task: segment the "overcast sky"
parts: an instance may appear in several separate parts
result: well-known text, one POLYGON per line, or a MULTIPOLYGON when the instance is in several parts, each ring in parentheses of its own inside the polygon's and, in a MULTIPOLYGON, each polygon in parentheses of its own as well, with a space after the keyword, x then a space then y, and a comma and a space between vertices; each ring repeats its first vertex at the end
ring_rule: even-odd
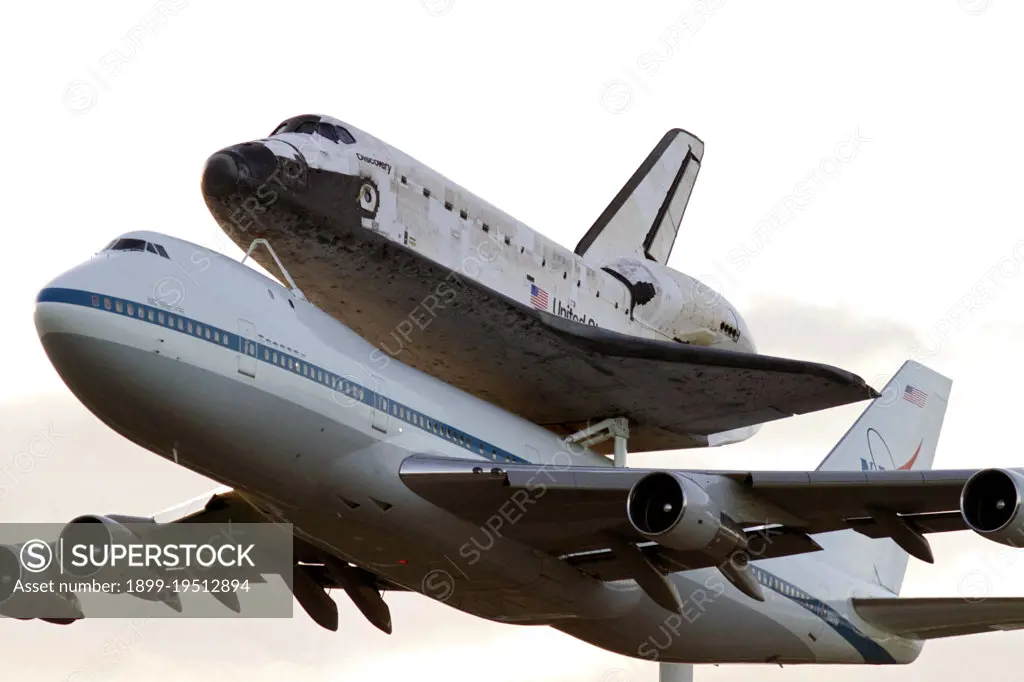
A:
MULTIPOLYGON (((284 118, 303 113, 328 113, 387 140, 571 249, 666 129, 682 126, 704 140, 707 153, 670 265, 716 286, 745 313, 761 352, 828 362, 858 373, 879 388, 907 357, 915 356, 955 379, 936 467, 1024 465, 1019 443, 1020 342, 1024 335, 1024 240, 1019 205, 1024 176, 1019 66, 1024 62, 1024 8, 1004 0, 771 4, 737 0, 563 3, 414 0, 384 3, 294 1, 272 7, 239 1, 109 0, 105 3, 15 3, 0 23, 3 64, 3 252, 0 286, 6 297, 0 389, 0 520, 64 521, 83 513, 149 514, 214 486, 118 438, 80 406, 48 365, 31 320, 34 296, 47 281, 130 229, 161 231, 239 256, 206 211, 199 188, 202 163, 217 148, 266 135, 284 118), (35 456, 14 461, 35 442, 35 456)), ((656 680, 655 666, 607 654, 552 630, 497 625, 456 612, 414 595, 389 596, 395 627, 389 638, 367 624, 343 597, 340 632, 323 632, 300 612, 291 621, 90 621, 67 627, 0 621, 0 654, 10 679, 167 682, 236 675, 251 681, 291 679, 548 680, 656 680)), ((636 465, 813 468, 862 408, 862 404, 768 425, 751 441, 715 451, 634 457, 636 465)), ((965 533, 934 539, 936 566, 912 561, 903 595, 1024 594, 1020 559, 965 533)), ((1024 634, 1008 633, 929 643, 916 665, 870 672, 874 680, 1018 680, 1024 634)), ((865 679, 863 669, 699 667, 697 680, 865 679)))

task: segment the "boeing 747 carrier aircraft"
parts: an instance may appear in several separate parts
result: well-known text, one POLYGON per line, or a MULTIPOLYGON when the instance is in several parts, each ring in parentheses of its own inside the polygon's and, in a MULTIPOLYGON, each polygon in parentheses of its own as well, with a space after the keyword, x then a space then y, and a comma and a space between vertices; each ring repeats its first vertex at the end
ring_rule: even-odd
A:
MULTIPOLYGON (((144 448, 231 487, 166 520, 283 521, 295 526, 295 597, 318 624, 337 630, 338 608, 325 590, 342 587, 374 625, 390 634, 393 623, 384 598, 391 589, 430 594, 438 579, 451 580, 447 605, 496 622, 550 626, 611 652, 659 662, 901 664, 915 660, 928 639, 1024 627, 1024 599, 899 599, 909 555, 933 562, 927 534, 968 529, 991 541, 1014 546, 1024 532, 1024 475, 1017 469, 931 471, 952 382, 919 364, 908 361, 813 472, 644 470, 613 466, 608 458, 395 360, 379 369, 368 362, 375 346, 310 303, 241 263, 167 235, 137 231, 114 240, 104 251, 54 280, 39 293, 34 320, 45 351, 73 394, 111 428, 144 448), (187 288, 173 306, 154 292, 169 278, 182 278, 187 288), (206 269, 184 279, 181 271, 201 261, 206 269)), ((111 515, 83 519, 117 528, 111 515)), ((65 623, 81 616, 70 604, 65 623)))
MULTIPOLYGON (((769 360, 757 354, 752 333, 735 307, 702 283, 667 266, 668 260, 703 157, 704 143, 684 130, 669 130, 573 250, 562 247, 416 160, 363 131, 328 116, 306 115, 284 121, 265 139, 232 146, 210 156, 201 182, 206 203, 223 230, 244 250, 256 238, 268 238, 308 299, 373 344, 372 366, 382 369, 394 358, 563 435, 604 419, 624 419, 631 431, 631 448, 636 452, 716 445, 748 439, 763 422, 871 398, 873 394, 860 378, 833 367, 794 360, 769 360)), ((557 192, 559 170, 545 169, 539 160, 537 178, 524 177, 523 191, 557 192)), ((258 252, 255 259, 275 274, 279 270, 269 254, 258 252)), ((556 192, 551 201, 572 201, 556 192)))

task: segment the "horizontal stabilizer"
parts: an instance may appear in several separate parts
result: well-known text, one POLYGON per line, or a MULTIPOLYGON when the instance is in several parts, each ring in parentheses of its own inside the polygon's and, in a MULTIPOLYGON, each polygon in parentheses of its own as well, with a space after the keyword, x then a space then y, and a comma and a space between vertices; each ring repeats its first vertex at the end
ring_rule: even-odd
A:
POLYGON ((969 601, 964 598, 906 598, 852 599, 853 606, 859 616, 869 623, 888 632, 911 639, 924 640, 994 631, 1024 629, 1024 598, 988 598, 978 601, 969 601))

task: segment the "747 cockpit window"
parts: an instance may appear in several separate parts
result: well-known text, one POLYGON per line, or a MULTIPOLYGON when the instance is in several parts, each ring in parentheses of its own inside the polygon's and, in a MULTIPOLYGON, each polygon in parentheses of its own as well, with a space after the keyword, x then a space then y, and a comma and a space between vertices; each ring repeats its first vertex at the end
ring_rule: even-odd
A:
POLYGON ((109 250, 122 251, 144 251, 146 247, 146 241, 139 239, 127 238, 123 238, 117 240, 113 245, 109 247, 109 250))
POLYGON ((106 251, 124 251, 149 252, 167 259, 169 259, 169 255, 162 245, 147 242, 144 240, 133 238, 121 238, 115 240, 103 250, 106 251))

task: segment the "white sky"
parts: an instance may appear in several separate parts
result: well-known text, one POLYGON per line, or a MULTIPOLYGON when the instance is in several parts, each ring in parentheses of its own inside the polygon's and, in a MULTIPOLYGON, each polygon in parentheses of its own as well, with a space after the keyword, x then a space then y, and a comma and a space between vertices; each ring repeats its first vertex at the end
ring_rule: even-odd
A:
MULTIPOLYGON (((1024 238, 1018 205, 1024 172, 1019 77, 1023 7, 1001 0, 772 4, 735 0, 564 3, 434 0, 369 3, 295 1, 273 7, 239 1, 109 0, 102 8, 82 3, 18 3, 0 25, 4 86, 4 252, 0 284, 10 303, 0 342, 0 471, 43 429, 66 434, 0 497, 0 519, 61 521, 88 512, 148 513, 203 491, 211 484, 113 436, 73 400, 45 359, 31 321, 34 294, 50 279, 128 229, 154 229, 236 254, 205 209, 198 186, 202 164, 218 148, 267 134, 280 120, 301 113, 329 113, 385 139, 571 248, 666 129, 683 126, 706 141, 705 159, 671 264, 718 287, 746 314, 762 352, 829 362, 857 372, 878 387, 917 346, 930 351, 925 361, 956 380, 936 466, 1021 465, 1011 434, 1024 370, 1016 359, 1024 333, 1024 238), (814 196, 782 225, 788 197, 809 186, 814 196)), ((257 681, 307 674, 319 679, 409 675, 422 679, 652 680, 655 667, 606 654, 553 631, 493 625, 408 595, 391 598, 396 634, 386 638, 343 602, 342 632, 326 634, 300 615, 292 622, 152 622, 134 636, 125 622, 95 621, 66 628, 0 621, 5 671, 24 679, 64 679, 91 658, 103 664, 71 677, 78 682, 142 678, 164 682, 235 673, 257 681), (99 654, 105 642, 117 637, 130 642, 113 663, 99 654)), ((637 465, 800 468, 814 466, 862 407, 856 406, 770 425, 748 443, 713 452, 636 457, 637 465)), ((1024 580, 1013 556, 971 535, 935 538, 937 566, 912 563, 904 594, 954 595, 979 581, 995 594, 1023 594, 1024 580)), ((1018 679, 1012 656, 1024 643, 1024 633, 930 643, 915 666, 870 673, 881 680, 954 679, 981 673, 990 681, 1018 679)), ((813 680, 822 670, 758 667, 765 679, 813 680)), ((747 668, 699 668, 698 680, 740 680, 754 672, 747 668)), ((835 679, 863 679, 864 670, 828 669, 835 679)))

